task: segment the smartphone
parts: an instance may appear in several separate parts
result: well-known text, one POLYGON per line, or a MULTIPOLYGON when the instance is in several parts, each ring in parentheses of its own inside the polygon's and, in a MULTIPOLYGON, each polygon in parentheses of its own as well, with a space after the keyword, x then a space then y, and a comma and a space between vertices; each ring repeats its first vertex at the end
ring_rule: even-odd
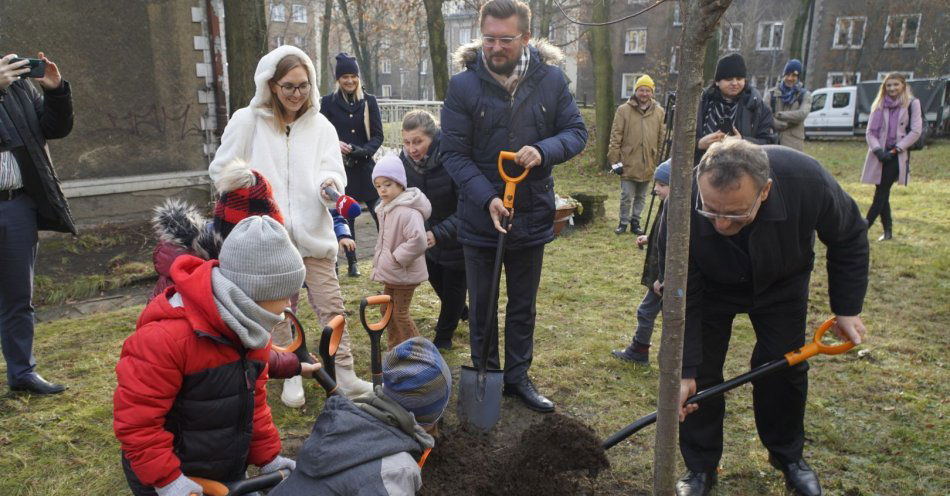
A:
POLYGON ((10 64, 24 60, 28 60, 28 63, 26 67, 30 67, 30 71, 21 75, 20 78, 41 78, 45 76, 45 63, 42 59, 28 58, 14 58, 10 60, 10 64))
POLYGON ((726 135, 730 135, 734 134, 734 125, 733 121, 731 117, 723 117, 719 124, 718 130, 726 134, 726 135))

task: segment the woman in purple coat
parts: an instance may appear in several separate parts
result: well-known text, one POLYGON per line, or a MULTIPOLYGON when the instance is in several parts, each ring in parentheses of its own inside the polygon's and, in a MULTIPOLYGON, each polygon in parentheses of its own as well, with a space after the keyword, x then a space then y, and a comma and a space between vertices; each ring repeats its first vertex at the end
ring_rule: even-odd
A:
POLYGON ((909 175, 909 155, 908 148, 914 144, 921 135, 922 127, 922 114, 919 100, 913 97, 904 75, 897 73, 889 73, 885 78, 873 103, 866 135, 868 151, 861 179, 863 183, 876 185, 872 203, 867 212, 866 218, 869 228, 880 214, 883 226, 883 233, 878 241, 892 239, 892 219, 889 198, 891 186, 897 181, 906 186, 909 175))

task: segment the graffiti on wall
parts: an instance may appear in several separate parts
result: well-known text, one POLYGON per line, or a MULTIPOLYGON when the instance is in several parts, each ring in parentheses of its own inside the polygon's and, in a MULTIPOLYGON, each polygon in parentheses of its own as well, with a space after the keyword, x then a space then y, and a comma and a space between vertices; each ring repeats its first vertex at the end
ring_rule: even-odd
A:
POLYGON ((180 140, 193 136, 200 138, 204 136, 204 131, 201 127, 201 106, 186 104, 170 106, 153 104, 137 110, 128 110, 123 113, 106 111, 98 112, 100 119, 106 123, 95 131, 126 133, 133 136, 148 137, 167 137, 180 140))

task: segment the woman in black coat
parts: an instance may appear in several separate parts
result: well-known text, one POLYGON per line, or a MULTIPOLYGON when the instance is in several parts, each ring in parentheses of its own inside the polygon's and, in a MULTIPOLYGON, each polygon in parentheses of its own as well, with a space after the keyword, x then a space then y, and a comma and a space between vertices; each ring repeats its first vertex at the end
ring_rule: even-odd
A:
POLYGON ((406 113, 402 125, 403 150, 400 155, 406 171, 407 187, 418 187, 430 201, 432 212, 426 223, 427 250, 426 261, 430 283, 440 298, 441 307, 433 343, 440 349, 451 349, 453 335, 460 319, 468 315, 465 304, 466 290, 466 277, 461 244, 457 240, 458 219, 456 215, 458 200, 457 187, 439 160, 439 148, 441 132, 432 114, 421 109, 406 113))
MULTIPOLYGON (((336 55, 336 72, 337 90, 321 98, 320 111, 335 127, 338 135, 347 175, 346 194, 366 204, 371 215, 378 226, 375 210, 378 196, 372 182, 372 171, 375 165, 373 157, 383 141, 383 128, 378 104, 375 97, 363 91, 359 75, 359 67, 355 58, 343 53, 336 55)), ((348 276, 358 277, 356 249, 346 252, 348 263, 348 276)), ((352 237, 356 240, 355 219, 348 219, 352 237)))

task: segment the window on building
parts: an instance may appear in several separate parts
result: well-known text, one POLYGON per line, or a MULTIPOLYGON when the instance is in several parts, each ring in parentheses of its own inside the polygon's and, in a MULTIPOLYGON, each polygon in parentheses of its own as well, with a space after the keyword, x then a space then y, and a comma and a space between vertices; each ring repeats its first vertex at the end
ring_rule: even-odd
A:
POLYGON ((757 50, 781 50, 783 44, 784 26, 784 22, 764 22, 759 24, 758 29, 757 50))
POLYGON ((467 44, 471 42, 471 28, 460 28, 459 31, 459 45, 463 45, 467 44))
POLYGON ((833 94, 832 101, 832 108, 846 108, 850 103, 851 94, 847 92, 837 92, 833 94))
POLYGON ((827 77, 826 86, 832 87, 849 86, 857 84, 860 80, 860 72, 828 72, 827 77))
POLYGON ((274 39, 274 46, 275 48, 284 45, 284 36, 275 36, 274 39))
POLYGON ((671 55, 669 73, 678 73, 678 69, 679 47, 675 46, 671 48, 671 55))
POLYGON ((643 75, 639 73, 622 73, 622 81, 621 96, 626 99, 633 95, 634 91, 634 85, 637 79, 643 75))
POLYGON ((292 21, 296 23, 307 23, 307 10, 305 5, 297 4, 292 4, 292 21))
POLYGON ((863 44, 864 34, 867 18, 865 17, 837 17, 835 25, 835 30, 832 48, 838 49, 861 48, 863 44))
POLYGON ((921 18, 921 14, 911 14, 909 15, 894 15, 888 16, 886 25, 884 47, 887 48, 904 48, 917 46, 917 36, 921 18))
POLYGON ((420 74, 423 75, 427 74, 428 59, 423 59, 421 62, 420 70, 420 74))
POLYGON ((673 17, 673 26, 682 26, 681 12, 680 7, 678 2, 674 2, 673 17))
POLYGON ((914 71, 883 71, 877 73, 877 81, 883 81, 886 76, 891 73, 894 72, 904 75, 905 78, 909 80, 914 78, 914 71))
POLYGON ((823 93, 813 97, 810 111, 812 112, 824 109, 826 103, 827 97, 827 93, 823 93))
POLYGON ((742 25, 740 22, 735 24, 729 24, 722 27, 720 42, 720 51, 737 51, 741 49, 742 25))
POLYGON ((391 87, 391 85, 382 85, 381 90, 381 96, 384 98, 390 98, 392 94, 391 87))
POLYGON ((391 74, 391 61, 388 59, 383 59, 381 62, 381 74, 391 74))
POLYGON ((645 29, 634 29, 626 31, 624 54, 644 54, 646 47, 647 30, 645 29))
POLYGON ((286 10, 285 5, 281 4, 271 4, 270 10, 271 12, 271 22, 286 22, 286 10))

